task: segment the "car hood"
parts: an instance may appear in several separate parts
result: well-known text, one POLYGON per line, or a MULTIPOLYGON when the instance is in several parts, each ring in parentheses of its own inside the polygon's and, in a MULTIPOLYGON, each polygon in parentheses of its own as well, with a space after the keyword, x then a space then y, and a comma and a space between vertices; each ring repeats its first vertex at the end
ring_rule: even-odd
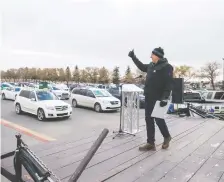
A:
POLYGON ((65 102, 61 100, 45 100, 43 101, 39 101, 40 104, 44 106, 68 106, 70 105, 65 102))
POLYGON ((113 97, 97 97, 98 100, 103 101, 120 101, 120 100, 112 96, 113 97))

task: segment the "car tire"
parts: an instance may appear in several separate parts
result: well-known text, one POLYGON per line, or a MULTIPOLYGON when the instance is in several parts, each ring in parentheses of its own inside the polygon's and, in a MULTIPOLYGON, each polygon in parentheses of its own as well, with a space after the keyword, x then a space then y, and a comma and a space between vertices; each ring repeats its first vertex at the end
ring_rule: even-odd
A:
POLYGON ((73 99, 72 101, 72 105, 75 109, 78 105, 76 99, 73 99))
POLYGON ((97 112, 102 112, 102 109, 100 104, 98 103, 97 102, 94 106, 94 110, 97 112))
POLYGON ((15 110, 18 115, 22 114, 22 112, 21 107, 19 103, 16 103, 15 108, 15 110))
POLYGON ((43 109, 39 108, 37 112, 37 117, 39 121, 43 121, 47 118, 45 118, 45 114, 43 109))
POLYGON ((2 100, 5 100, 6 98, 4 92, 2 95, 2 100))

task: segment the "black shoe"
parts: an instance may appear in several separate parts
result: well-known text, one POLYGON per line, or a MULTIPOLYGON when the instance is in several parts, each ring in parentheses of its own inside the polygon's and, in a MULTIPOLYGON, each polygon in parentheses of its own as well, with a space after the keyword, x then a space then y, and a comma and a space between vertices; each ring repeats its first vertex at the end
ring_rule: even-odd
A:
POLYGON ((164 143, 163 141, 162 149, 167 149, 169 146, 169 144, 172 138, 171 137, 170 135, 168 138, 164 138, 164 143))
POLYGON ((153 150, 151 151, 156 151, 156 149, 155 145, 151 145, 153 144, 146 143, 146 144, 140 147, 139 148, 140 151, 148 151, 153 150))

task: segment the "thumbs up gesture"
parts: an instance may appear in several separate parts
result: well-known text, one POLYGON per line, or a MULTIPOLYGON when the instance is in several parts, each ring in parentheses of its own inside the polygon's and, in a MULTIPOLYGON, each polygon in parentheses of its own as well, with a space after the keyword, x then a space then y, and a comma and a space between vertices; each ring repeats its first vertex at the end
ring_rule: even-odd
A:
POLYGON ((129 52, 128 56, 132 58, 134 57, 135 53, 134 52, 134 48, 133 50, 129 52))

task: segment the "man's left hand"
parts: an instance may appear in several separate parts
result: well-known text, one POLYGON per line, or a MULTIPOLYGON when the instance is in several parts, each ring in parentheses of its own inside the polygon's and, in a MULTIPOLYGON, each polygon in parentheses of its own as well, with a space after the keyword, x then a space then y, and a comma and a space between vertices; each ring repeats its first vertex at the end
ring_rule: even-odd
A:
POLYGON ((161 102, 160 100, 160 107, 163 107, 167 105, 167 101, 162 100, 161 102))

